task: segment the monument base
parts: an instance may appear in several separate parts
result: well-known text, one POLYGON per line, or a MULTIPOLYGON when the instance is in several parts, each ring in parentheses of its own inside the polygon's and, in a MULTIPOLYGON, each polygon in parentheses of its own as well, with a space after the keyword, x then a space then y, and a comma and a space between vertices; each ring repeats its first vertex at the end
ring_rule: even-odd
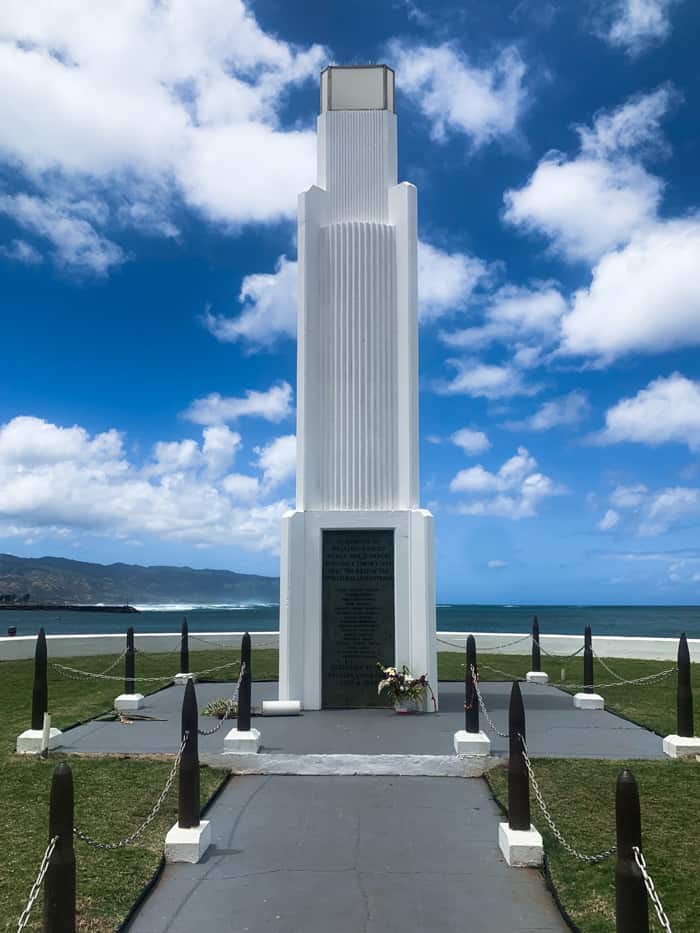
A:
POLYGON ((604 700, 602 696, 594 693, 586 693, 582 692, 574 695, 573 702, 574 707, 578 709, 591 710, 604 710, 604 700))
POLYGON ((165 861, 171 863, 187 863, 194 864, 198 863, 211 844, 212 834, 210 820, 201 820, 198 826, 189 828, 181 828, 177 822, 168 832, 165 841, 165 861))
POLYGON ((700 737, 696 736, 692 737, 677 736, 676 734, 667 736, 663 739, 663 752, 670 758, 692 757, 700 754, 700 737))
POLYGON ((177 673, 173 679, 174 684, 180 686, 185 686, 189 680, 194 680, 194 674, 190 673, 177 673))
POLYGON ((498 838, 500 851, 510 867, 537 867, 543 864, 543 842, 541 834, 531 825, 529 831, 512 830, 507 822, 499 822, 498 838))
MULTIPOLYGON (((39 754, 41 750, 43 731, 42 729, 36 730, 30 729, 25 731, 17 737, 16 744, 16 754, 39 754)), ((51 749, 58 745, 62 732, 56 728, 50 728, 48 748, 51 749)))
POLYGON ((236 727, 228 732, 224 739, 224 753, 249 754, 258 752, 261 745, 260 739, 261 735, 257 729, 253 728, 247 731, 239 731, 236 727))
MULTIPOLYGON (((428 682, 435 688, 437 684, 437 656, 435 636, 434 537, 432 514, 421 509, 370 510, 290 510, 282 519, 280 580, 279 700, 299 699, 305 710, 319 710, 323 704, 323 541, 325 531, 394 531, 394 660, 372 656, 371 663, 391 663, 398 667, 405 663, 413 675, 426 674, 428 682)), ((432 713, 436 707, 429 701, 427 711, 432 713)))
POLYGON ((135 694, 122 694, 115 698, 114 703, 114 708, 119 712, 132 712, 143 708, 144 704, 144 695, 137 693, 135 694))
POLYGON ((542 684, 545 685, 549 683, 549 677, 546 672, 538 671, 529 671, 526 675, 526 681, 530 683, 542 684))
POLYGON ((454 747, 456 755, 477 756, 488 756, 490 753, 490 739, 482 730, 477 733, 471 733, 464 730, 459 730, 454 735, 454 747))

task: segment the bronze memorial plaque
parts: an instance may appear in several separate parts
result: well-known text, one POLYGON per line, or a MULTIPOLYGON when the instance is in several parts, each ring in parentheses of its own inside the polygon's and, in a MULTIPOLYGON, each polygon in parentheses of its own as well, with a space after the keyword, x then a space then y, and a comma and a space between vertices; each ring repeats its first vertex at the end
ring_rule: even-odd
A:
POLYGON ((394 600, 394 530, 324 530, 323 535, 322 599, 322 706, 328 708, 385 706, 390 703, 385 697, 376 695, 380 678, 377 662, 393 666, 395 637, 394 600))

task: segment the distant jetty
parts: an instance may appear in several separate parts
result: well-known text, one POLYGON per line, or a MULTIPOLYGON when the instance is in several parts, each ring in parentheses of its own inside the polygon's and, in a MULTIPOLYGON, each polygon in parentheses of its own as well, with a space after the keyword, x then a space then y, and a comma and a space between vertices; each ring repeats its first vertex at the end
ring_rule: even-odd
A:
POLYGON ((9 604, 0 604, 0 611, 47 611, 60 612, 64 611, 110 613, 137 613, 140 611, 131 605, 106 605, 102 604, 94 605, 49 603, 11 603, 9 604))

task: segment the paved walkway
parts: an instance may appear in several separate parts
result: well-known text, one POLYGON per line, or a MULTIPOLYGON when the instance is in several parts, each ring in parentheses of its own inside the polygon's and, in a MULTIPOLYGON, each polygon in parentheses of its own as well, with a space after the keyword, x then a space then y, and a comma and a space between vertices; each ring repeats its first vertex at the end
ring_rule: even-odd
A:
POLYGON ((169 865, 129 928, 136 933, 264 933, 465 933, 524 933, 528 931, 563 931, 567 930, 537 870, 509 869, 501 859, 496 840, 498 813, 484 782, 453 779, 349 777, 238 777, 234 777, 208 814, 212 822, 215 844, 199 865, 169 865))
MULTIPOLYGON (((439 691, 440 713, 418 716, 398 716, 389 709, 310 711, 298 717, 256 717, 252 723, 262 732, 262 759, 266 755, 400 755, 453 756, 453 733, 464 726, 463 684, 441 682, 439 691)), ((574 710, 571 696, 555 688, 523 684, 522 689, 526 711, 528 747, 533 757, 613 758, 617 759, 664 758, 659 736, 605 711, 574 710)), ((180 716, 183 688, 173 686, 147 697, 140 715, 153 716, 154 721, 135 721, 130 724, 94 721, 67 731, 63 736, 60 750, 81 752, 147 754, 175 752, 180 740, 180 716)), ((485 703, 499 731, 506 732, 510 684, 486 682, 481 685, 485 703)), ((225 767, 231 761, 222 756, 224 735, 235 723, 227 723, 213 736, 199 738, 202 758, 225 767)), ((231 684, 197 684, 199 711, 213 698, 231 695, 231 684)), ((253 704, 260 704, 263 698, 277 698, 277 683, 257 683, 253 685, 253 704)), ((492 755, 507 756, 508 741, 496 735, 482 719, 480 727, 490 735, 492 755)), ((209 717, 200 717, 201 728, 210 728, 215 721, 209 717)))
MULTIPOLYGON (((493 756, 487 760, 460 758, 453 753, 453 733, 463 727, 463 684, 441 683, 439 714, 401 717, 386 709, 307 712, 297 717, 256 717, 254 724, 262 733, 263 749, 259 755, 223 755, 223 738, 234 722, 227 722, 215 735, 200 738, 200 759, 236 772, 208 814, 215 842, 200 865, 169 865, 129 928, 137 933, 349 933, 432 933, 562 931, 566 928, 537 870, 508 869, 496 845, 499 813, 484 781, 455 778, 478 775, 507 755, 507 742, 481 721, 491 738, 493 756), (404 770, 413 758, 421 762, 417 770, 404 770), (371 776, 378 775, 431 774, 435 777, 371 776), (345 771, 336 764, 345 755, 345 771)), ((553 687, 522 686, 527 719, 528 745, 533 756, 627 759, 663 757, 660 737, 606 712, 574 710, 571 696, 553 687)), ((154 719, 129 723, 93 721, 64 733, 60 749, 84 753, 173 754, 179 744, 183 688, 172 686, 149 697, 141 714, 154 719)), ((483 683, 485 702, 498 729, 506 732, 510 683, 483 683)), ((198 684, 199 710, 211 699, 231 695, 232 685, 198 684)), ((252 703, 277 696, 277 683, 255 683, 252 703)), ((216 721, 200 716, 200 728, 210 728, 216 721)))

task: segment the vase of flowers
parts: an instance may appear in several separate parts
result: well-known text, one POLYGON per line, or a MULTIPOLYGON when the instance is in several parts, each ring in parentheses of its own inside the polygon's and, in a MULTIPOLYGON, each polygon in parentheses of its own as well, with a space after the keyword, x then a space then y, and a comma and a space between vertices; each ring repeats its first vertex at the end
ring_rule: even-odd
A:
POLYGON ((411 675, 409 669, 404 665, 399 669, 378 664, 383 677, 378 686, 378 694, 384 693, 393 699, 395 712, 404 714, 409 713, 425 712, 427 695, 430 687, 425 674, 415 677, 411 675))

